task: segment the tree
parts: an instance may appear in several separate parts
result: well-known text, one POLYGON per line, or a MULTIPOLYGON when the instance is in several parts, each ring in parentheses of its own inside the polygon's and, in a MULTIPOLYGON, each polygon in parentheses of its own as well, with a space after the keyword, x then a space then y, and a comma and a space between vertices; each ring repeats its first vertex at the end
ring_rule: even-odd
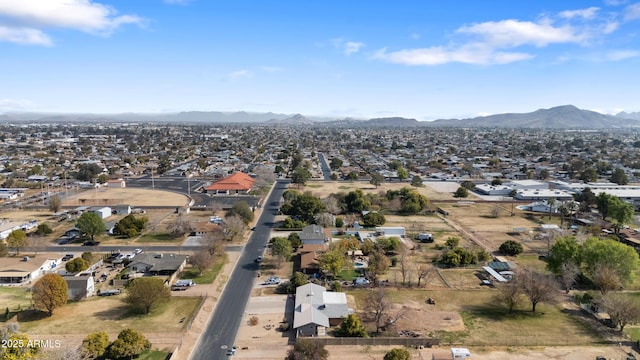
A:
POLYGON ((294 170, 291 175, 292 183, 297 184, 303 186, 310 180, 312 176, 310 172, 305 167, 299 166, 294 169, 294 170))
POLYGON ((66 262, 65 267, 66 271, 70 273, 77 273, 85 270, 89 268, 89 263, 84 259, 80 257, 78 257, 73 259, 66 262))
POLYGON ((452 249, 458 246, 460 241, 460 238, 456 237, 450 237, 445 241, 445 245, 451 249, 452 249))
POLYGON ((6 244, 4 241, 0 241, 0 257, 6 257, 8 254, 8 249, 6 244))
POLYGON ((611 267, 618 275, 622 283, 629 283, 634 277, 634 275, 640 264, 638 255, 634 248, 617 241, 609 239, 588 238, 582 246, 581 257, 583 261, 585 273, 592 278, 597 274, 598 267, 602 264, 606 264, 611 267))
POLYGON ((362 217, 363 221, 363 225, 366 227, 370 227, 379 226, 383 225, 386 221, 386 220, 383 214, 378 212, 372 212, 369 212, 362 217))
POLYGON ((359 173, 356 171, 352 171, 347 174, 346 179, 352 181, 357 180, 359 177, 359 173))
POLYGON ((233 215, 235 216, 225 217, 223 224, 223 230, 225 234, 225 238, 229 241, 240 241, 244 236, 246 228, 246 225, 241 217, 237 215, 233 215))
POLYGON ((383 317, 391 305, 382 287, 375 290, 370 292, 366 297, 366 301, 367 307, 371 312, 376 325, 376 333, 379 333, 380 327, 380 323, 383 317))
POLYGON ((170 222, 167 228, 170 233, 175 237, 181 237, 193 231, 194 230, 194 226, 188 218, 184 212, 180 212, 172 222, 170 222))
POLYGON ((608 294, 603 296, 600 305, 605 312, 609 315, 613 323, 619 330, 622 334, 626 325, 637 323, 640 319, 640 303, 633 298, 625 294, 619 293, 617 294, 608 294))
POLYGON ((385 354, 383 360, 409 360, 411 359, 411 355, 409 351, 403 348, 394 348, 385 354))
POLYGON ((343 162, 340 158, 334 157, 331 160, 329 165, 331 170, 336 170, 340 168, 343 164, 343 162))
POLYGON ((473 190, 475 187, 476 186, 474 182, 468 180, 464 180, 460 185, 460 186, 465 188, 469 190, 473 190))
POLYGON ((634 210, 634 206, 616 197, 616 199, 611 203, 609 208, 611 216, 615 221, 614 228, 618 234, 620 229, 625 225, 633 222, 634 210))
POLYGON ((214 257, 207 251, 196 251, 193 255, 189 256, 189 262, 192 266, 198 273, 198 275, 202 275, 204 271, 212 266, 214 261, 214 257))
POLYGON ((81 181, 90 181, 97 176, 97 174, 101 173, 103 169, 95 163, 89 163, 85 164, 79 164, 77 175, 76 173, 75 178, 81 181))
POLYGON ((118 335, 117 339, 111 344, 109 346, 106 352, 108 358, 115 359, 127 358, 132 359, 144 351, 151 348, 151 344, 144 335, 137 331, 132 329, 123 329, 118 335))
POLYGON ((2 346, 0 346, 0 359, 7 360, 23 360, 40 359, 39 355, 41 348, 38 344, 33 341, 25 334, 8 331, 7 336, 0 339, 2 342, 2 346))
POLYGON ((376 187, 376 188, 384 182, 384 176, 379 173, 375 172, 372 175, 371 173, 371 178, 370 183, 376 187))
POLYGON ((597 195, 596 199, 596 203, 603 220, 605 220, 609 215, 610 208, 610 204, 614 201, 614 196, 606 193, 602 192, 597 195))
POLYGON ((558 285, 552 277, 536 271, 535 270, 525 269, 517 274, 517 277, 516 281, 521 291, 529 300, 532 306, 532 312, 535 312, 538 304, 545 302, 551 302, 555 300, 557 296, 558 285))
POLYGON ((403 167, 401 166, 396 169, 397 176, 399 180, 404 180, 408 178, 408 171, 403 167))
POLYGON ((619 185, 627 185, 628 183, 628 178, 626 174, 623 169, 619 168, 616 168, 613 172, 611 176, 610 181, 619 185))
POLYGON ((51 212, 56 213, 60 211, 61 207, 61 200, 59 196, 58 195, 54 195, 50 197, 49 196, 48 204, 48 208, 51 212))
POLYGON ((292 246, 288 238, 282 237, 275 237, 270 240, 271 246, 271 254, 277 258, 278 262, 278 267, 280 267, 283 260, 288 260, 291 256, 291 250, 292 246))
POLYGON ((96 213, 92 212, 84 212, 78 219, 76 224, 76 228, 86 235, 90 237, 93 242, 96 235, 102 234, 106 231, 106 227, 104 222, 100 215, 96 213))
POLYGON ((416 176, 413 176, 411 181, 411 185, 415 187, 423 187, 424 185, 422 179, 419 175, 414 175, 416 176))
POLYGON ((16 254, 19 254, 20 248, 25 247, 27 244, 27 238, 26 233, 22 230, 14 230, 6 237, 6 242, 8 246, 13 248, 16 250, 16 254))
POLYGON ((567 294, 568 294, 575 281, 577 277, 580 273, 580 269, 575 263, 571 262, 562 263, 560 279, 561 283, 567 294))
POLYGON ((572 263, 578 266, 581 262, 581 247, 574 237, 567 236, 558 238, 553 246, 549 249, 549 255, 547 258, 547 269, 557 275, 561 274, 562 265, 566 263, 572 263))
POLYGON ((164 284, 163 278, 148 278, 144 277, 134 279, 129 285, 127 289, 127 296, 125 300, 132 308, 144 314, 148 314, 154 306, 166 300, 170 297, 169 289, 164 284))
POLYGON ((333 278, 335 279, 343 268, 347 265, 347 260, 344 252, 340 247, 335 247, 329 251, 319 255, 318 257, 318 261, 320 268, 332 274, 333 278))
POLYGON ((93 359, 98 358, 103 356, 109 345, 109 335, 105 332, 98 332, 87 335, 82 343, 82 353, 86 358, 93 359))
POLYGON ((507 240, 500 245, 499 250, 501 252, 504 254, 511 256, 515 256, 523 252, 523 246, 519 242, 512 240, 507 240))
POLYGON ((226 216, 230 216, 237 215, 241 217, 245 223, 245 224, 249 224, 254 218, 254 214, 253 212, 247 203, 243 201, 239 201, 234 204, 231 209, 227 210, 226 216))
POLYGON ((123 235, 130 238, 139 234, 144 230, 148 221, 147 217, 135 217, 132 213, 123 218, 116 224, 114 229, 114 233, 119 235, 123 235))
POLYGON ((495 301, 496 303, 505 305, 510 313, 512 313, 514 308, 521 302, 522 293, 516 278, 506 283, 497 283, 496 286, 495 301))
POLYGON ((43 236, 51 234, 53 231, 50 226, 46 223, 42 223, 38 225, 36 230, 34 233, 39 236, 43 236))
POLYGON ((329 352, 325 349, 323 344, 319 342, 310 340, 303 338, 298 338, 295 343, 293 349, 289 350, 285 359, 286 360, 325 360, 329 359, 329 352))
POLYGON ((466 188, 462 187, 460 187, 455 191, 454 196, 454 197, 459 198, 464 198, 468 197, 469 193, 469 192, 466 188))
POLYGON ((609 291, 622 289, 623 285, 621 278, 612 264, 598 263, 595 271, 591 277, 591 279, 594 284, 600 291, 602 295, 606 295, 609 291))
POLYGON ((384 254, 382 250, 375 250, 369 254, 368 273, 375 287, 378 282, 378 276, 383 273, 386 272, 390 265, 390 261, 388 257, 384 254))
POLYGON ((208 254, 212 257, 214 257, 222 253, 223 253, 224 249, 222 243, 223 238, 224 240, 224 234, 221 228, 216 228, 215 230, 205 233, 200 239, 200 243, 205 249, 208 254))
POLYGON ((297 249, 303 245, 298 233, 294 232, 293 232, 289 234, 287 238, 292 248, 297 250, 297 249))
POLYGON ((37 309, 47 312, 48 316, 52 316, 54 310, 66 304, 68 299, 68 287, 66 281, 59 275, 54 273, 50 273, 45 275, 39 280, 38 280, 32 288, 32 297, 34 305, 37 309))
POLYGON ((368 337, 368 334, 362 323, 360 319, 357 315, 353 314, 349 314, 343 321, 339 327, 336 331, 336 336, 343 337, 368 337))
POLYGON ((424 285, 427 286, 437 275, 437 271, 434 265, 421 263, 416 266, 417 282, 417 287, 421 287, 421 283, 424 279, 424 285))

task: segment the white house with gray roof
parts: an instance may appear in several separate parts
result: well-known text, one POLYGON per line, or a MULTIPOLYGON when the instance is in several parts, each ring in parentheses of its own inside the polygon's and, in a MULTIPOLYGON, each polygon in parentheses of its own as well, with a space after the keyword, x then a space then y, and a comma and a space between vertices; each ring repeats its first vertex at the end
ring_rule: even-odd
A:
POLYGON ((297 336, 310 337, 321 336, 325 334, 328 327, 339 325, 345 317, 354 311, 348 308, 346 294, 342 292, 329 292, 322 286, 310 283, 297 287, 296 291, 293 327, 296 331, 297 336))

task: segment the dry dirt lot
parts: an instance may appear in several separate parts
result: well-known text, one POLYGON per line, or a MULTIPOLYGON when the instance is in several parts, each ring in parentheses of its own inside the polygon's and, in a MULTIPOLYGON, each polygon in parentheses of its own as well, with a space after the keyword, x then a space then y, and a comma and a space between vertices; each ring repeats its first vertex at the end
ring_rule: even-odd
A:
MULTIPOLYGON (((447 182, 435 183, 432 185, 428 182, 426 186, 416 188, 407 183, 384 183, 377 187, 367 182, 357 181, 349 182, 339 181, 310 181, 301 191, 309 191, 315 196, 322 198, 327 197, 330 193, 344 192, 346 193, 360 188, 364 193, 372 193, 376 194, 390 190, 398 190, 405 187, 415 189, 421 194, 425 196, 430 200, 434 201, 445 200, 454 200, 453 193, 459 186, 459 184, 447 182)), ((467 200, 476 199, 475 195, 471 194, 467 200)))
POLYGON ((76 194, 69 198, 63 201, 63 206, 109 206, 121 204, 128 204, 134 207, 157 206, 183 206, 188 204, 188 200, 187 196, 172 192, 137 188, 104 188, 106 189, 89 190, 76 194))

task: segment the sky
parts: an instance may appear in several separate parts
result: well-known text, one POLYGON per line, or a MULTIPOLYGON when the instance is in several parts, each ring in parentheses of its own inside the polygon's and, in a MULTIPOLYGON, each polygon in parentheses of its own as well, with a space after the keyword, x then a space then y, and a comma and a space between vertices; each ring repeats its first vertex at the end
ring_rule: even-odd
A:
POLYGON ((520 113, 567 104, 608 114, 640 111, 640 2, 621 0, 495 0, 487 1, 465 0, 369 0, 365 1, 313 0, 0 0, 0 112, 157 113, 188 111, 243 111, 362 118, 400 116, 425 120, 468 117, 511 112, 520 113))

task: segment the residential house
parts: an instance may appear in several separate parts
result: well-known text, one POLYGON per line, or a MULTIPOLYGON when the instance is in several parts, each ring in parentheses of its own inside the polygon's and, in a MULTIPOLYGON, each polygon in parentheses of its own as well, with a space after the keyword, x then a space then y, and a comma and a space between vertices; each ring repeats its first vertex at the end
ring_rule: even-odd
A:
POLYGON ((171 275, 182 270, 186 265, 187 259, 187 255, 156 253, 143 253, 134 257, 133 261, 127 266, 131 271, 150 274, 151 275, 171 275))
POLYGON ((330 240, 330 236, 326 234, 324 230, 321 226, 314 224, 307 226, 303 228, 301 232, 298 233, 300 239, 303 245, 320 245, 324 244, 330 240))
POLYGON ((60 262, 60 258, 52 258, 41 255, 35 258, 25 257, 4 257, 0 258, 0 284, 22 284, 34 281, 45 274, 53 271, 60 262))
POLYGON ((255 180, 247 174, 241 172, 237 172, 229 176, 210 185, 204 189, 206 193, 213 194, 247 194, 252 188, 255 180))
POLYGON ((209 222, 195 222, 194 224, 193 222, 194 228, 194 229, 190 236, 203 236, 218 229, 220 229, 220 226, 215 223, 209 222))
POLYGON ((310 283, 300 286, 296 289, 294 313, 294 322, 293 327, 296 331, 297 336, 302 336, 313 337, 326 335, 326 329, 331 326, 338 326, 353 310, 348 308, 346 294, 342 292, 329 292, 322 286, 310 283))
POLYGON ((68 295, 69 299, 78 300, 89 297, 93 296, 95 292, 95 282, 94 277, 89 274, 83 273, 76 276, 62 276, 67 284, 68 288, 68 295))
POLYGON ((298 255, 300 259, 300 271, 305 274, 314 274, 319 273, 321 269, 318 260, 317 261, 318 256, 326 251, 327 247, 325 244, 308 244, 304 245, 298 249, 298 255))

